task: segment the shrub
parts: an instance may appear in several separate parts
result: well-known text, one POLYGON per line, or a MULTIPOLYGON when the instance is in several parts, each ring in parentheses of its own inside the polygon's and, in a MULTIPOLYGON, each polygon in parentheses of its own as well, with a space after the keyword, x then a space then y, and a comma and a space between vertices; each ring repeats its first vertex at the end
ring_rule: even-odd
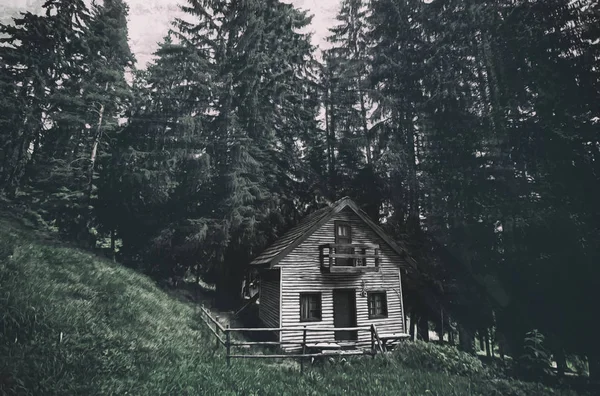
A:
POLYGON ((460 351, 456 347, 440 345, 419 341, 400 343, 396 348, 393 353, 394 358, 400 363, 406 366, 416 369, 431 370, 448 374, 456 374, 466 376, 478 376, 491 377, 491 373, 478 358, 467 353, 460 351))
POLYGON ((551 372, 550 367, 551 363, 550 354, 544 347, 544 337, 536 328, 526 334, 524 342, 524 353, 519 357, 518 364, 520 374, 527 378, 534 379, 538 379, 551 372))
POLYGON ((567 359, 567 363, 568 367, 576 373, 581 376, 589 376, 589 372, 587 362, 585 357, 581 357, 576 355, 572 355, 567 359))

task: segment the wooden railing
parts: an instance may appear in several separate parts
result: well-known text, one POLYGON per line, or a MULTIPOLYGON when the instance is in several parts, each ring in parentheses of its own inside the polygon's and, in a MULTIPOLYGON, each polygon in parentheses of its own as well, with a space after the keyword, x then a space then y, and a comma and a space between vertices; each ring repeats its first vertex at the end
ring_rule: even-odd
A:
POLYGON ((378 244, 360 244, 324 244, 319 246, 320 261, 322 270, 333 273, 338 272, 348 273, 349 272, 375 272, 379 271, 379 263, 380 257, 378 244), (336 265, 337 259, 350 259, 351 265, 336 265), (344 251, 349 250, 354 253, 338 253, 338 249, 344 251))
POLYGON ((303 371, 305 359, 337 354, 342 355, 370 355, 374 358, 377 353, 383 353, 385 349, 377 332, 375 325, 343 328, 339 327, 315 328, 310 328, 306 326, 298 327, 274 328, 232 328, 228 325, 224 327, 219 321, 218 316, 214 318, 206 308, 201 306, 201 319, 215 337, 216 348, 223 344, 226 350, 226 365, 231 366, 231 359, 254 359, 287 358, 299 359, 301 371, 303 371), (371 340, 371 348, 362 350, 332 351, 328 353, 322 352, 306 352, 310 349, 319 349, 319 343, 313 343, 307 342, 308 334, 313 333, 333 332, 335 331, 346 331, 369 332, 371 340), (252 332, 272 332, 280 334, 284 332, 302 332, 302 342, 294 341, 245 341, 236 339, 235 334, 252 332), (275 346, 280 347, 291 346, 302 351, 299 353, 288 353, 280 352, 269 354, 241 354, 232 352, 232 348, 239 347, 250 347, 253 346, 275 346))

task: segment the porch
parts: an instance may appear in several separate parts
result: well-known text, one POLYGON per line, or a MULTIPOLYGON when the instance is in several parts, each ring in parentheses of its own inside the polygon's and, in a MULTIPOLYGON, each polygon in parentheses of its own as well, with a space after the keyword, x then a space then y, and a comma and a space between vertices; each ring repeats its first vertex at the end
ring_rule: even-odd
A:
POLYGON ((378 244, 360 243, 341 244, 337 243, 319 244, 319 249, 320 265, 322 272, 329 273, 356 273, 379 272, 380 248, 378 244))
POLYGON ((228 326, 224 327, 206 308, 201 307, 201 319, 215 337, 216 347, 223 345, 226 350, 225 358, 229 367, 232 359, 299 359, 302 371, 305 359, 311 359, 329 356, 369 355, 373 357, 377 354, 389 351, 392 344, 391 340, 398 341, 409 337, 405 334, 396 333, 392 335, 379 333, 375 325, 343 328, 339 327, 310 327, 306 326, 283 328, 232 328, 228 326), (318 332, 331 332, 334 331, 346 331, 365 332, 370 333, 371 346, 361 346, 356 342, 347 341, 321 342, 312 343, 307 341, 307 334, 318 332), (303 332, 302 342, 258 341, 245 341, 243 337, 244 333, 268 332, 275 333, 290 332, 303 332), (247 353, 258 346, 263 350, 256 353, 247 353), (284 347, 292 347, 292 351, 288 353, 280 351, 284 347), (239 348, 237 352, 233 350, 239 348))

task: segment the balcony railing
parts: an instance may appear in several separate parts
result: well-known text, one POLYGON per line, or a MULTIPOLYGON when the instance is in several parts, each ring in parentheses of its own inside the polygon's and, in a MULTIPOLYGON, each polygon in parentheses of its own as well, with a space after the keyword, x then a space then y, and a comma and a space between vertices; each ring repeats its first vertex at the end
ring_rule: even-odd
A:
POLYGON ((379 272, 379 245, 375 244, 324 244, 319 246, 320 254, 321 269, 325 272, 336 273, 350 273, 379 272))

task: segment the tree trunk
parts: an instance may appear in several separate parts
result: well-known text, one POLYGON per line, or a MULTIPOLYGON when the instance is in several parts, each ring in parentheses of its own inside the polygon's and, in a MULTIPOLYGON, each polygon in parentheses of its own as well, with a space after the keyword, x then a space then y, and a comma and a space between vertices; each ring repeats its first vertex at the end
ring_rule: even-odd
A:
POLYGON ((93 186, 93 176, 97 154, 97 151, 102 132, 102 126, 105 106, 102 104, 99 111, 99 116, 98 120, 96 133, 94 137, 90 158, 90 166, 88 174, 88 183, 87 194, 88 202, 91 198, 93 186))
POLYGON ((448 331, 447 329, 448 335, 448 342, 450 345, 454 345, 455 343, 454 330, 452 325, 452 321, 450 316, 448 316, 448 331))
POLYGON ((232 308, 231 294, 233 291, 228 281, 229 276, 229 272, 226 264, 221 262, 217 269, 216 284, 216 292, 215 307, 222 309, 228 309, 232 308))
POLYGON ((443 309, 440 309, 440 320, 438 328, 438 334, 439 342, 442 343, 444 342, 444 335, 445 331, 444 326, 444 318, 443 309))
POLYGON ((418 323, 418 333, 422 340, 428 342, 430 341, 429 334, 429 324, 428 317, 427 313, 422 313, 419 318, 418 323))
POLYGON ((488 357, 493 357, 493 353, 492 346, 490 342, 490 340, 489 329, 486 329, 485 335, 485 339, 486 353, 488 357))
POLYGON ((408 222, 411 230, 413 231, 418 229, 420 224, 419 197, 419 187, 417 175, 417 160, 415 148, 415 134, 414 125, 412 120, 412 116, 405 114, 404 116, 403 123, 406 130, 406 148, 408 155, 409 167, 408 171, 409 177, 409 205, 408 222))
POLYGON ((414 310, 411 310, 410 317, 410 335, 412 340, 415 341, 416 341, 417 337, 416 326, 416 321, 417 319, 416 314, 414 310))
MULTIPOLYGON (((372 165, 372 144, 368 127, 367 118, 367 114, 365 102, 365 94, 363 90, 362 76, 367 74, 364 69, 364 67, 360 67, 358 71, 357 82, 357 90, 359 97, 360 104, 361 120, 365 142, 366 160, 368 165, 372 165)), ((358 59, 364 58, 361 55, 357 40, 353 38, 353 46, 355 58, 358 59)), ((352 18, 356 17, 354 14, 352 18)), ((353 25, 355 22, 353 20, 353 25)))
POLYGON ((330 187, 332 192, 331 196, 333 200, 337 199, 337 189, 336 166, 335 152, 336 138, 336 118, 333 100, 331 100, 330 107, 330 118, 328 135, 330 155, 330 167, 329 171, 330 187))
POLYGON ((359 89, 360 102, 361 112, 362 126, 365 139, 365 146, 367 166, 372 164, 372 145, 369 131, 367 123, 367 119, 366 108, 364 98, 364 93, 362 92, 361 81, 360 75, 358 81, 359 86, 358 91, 359 89))
POLYGON ((327 82, 324 90, 325 96, 324 104, 325 110, 325 126, 327 149, 327 176, 328 184, 327 189, 330 193, 328 198, 334 200, 336 199, 336 173, 335 148, 336 144, 335 127, 335 113, 333 93, 333 89, 332 85, 330 72, 327 76, 327 82))
POLYGON ((588 359, 589 376, 590 380, 596 381, 600 381, 600 356, 587 355, 588 359))
POLYGON ((562 347, 558 347, 555 352, 554 356, 557 366, 557 375, 562 378, 565 374, 567 366, 566 357, 564 351, 562 347))
POLYGON ((243 268, 238 264, 236 259, 226 259, 226 261, 220 264, 217 272, 216 287, 217 307, 228 310, 239 308, 239 305, 242 300, 239 291, 243 281, 244 273, 243 268))
POLYGON ((475 338, 473 333, 471 330, 460 324, 459 325, 459 343, 460 349, 466 352, 471 354, 475 354, 475 338))
POLYGON ((115 243, 115 230, 113 229, 112 228, 110 233, 111 243, 111 249, 113 262, 117 261, 116 260, 115 243))
POLYGON ((485 347, 484 334, 482 330, 481 329, 478 333, 479 345, 481 351, 485 351, 486 350, 485 347))
POLYGON ((12 164, 12 168, 8 178, 7 187, 8 185, 7 195, 11 198, 15 198, 21 183, 21 181, 24 171, 26 161, 25 156, 26 151, 29 143, 24 133, 22 139, 18 146, 17 158, 14 164, 12 164))

